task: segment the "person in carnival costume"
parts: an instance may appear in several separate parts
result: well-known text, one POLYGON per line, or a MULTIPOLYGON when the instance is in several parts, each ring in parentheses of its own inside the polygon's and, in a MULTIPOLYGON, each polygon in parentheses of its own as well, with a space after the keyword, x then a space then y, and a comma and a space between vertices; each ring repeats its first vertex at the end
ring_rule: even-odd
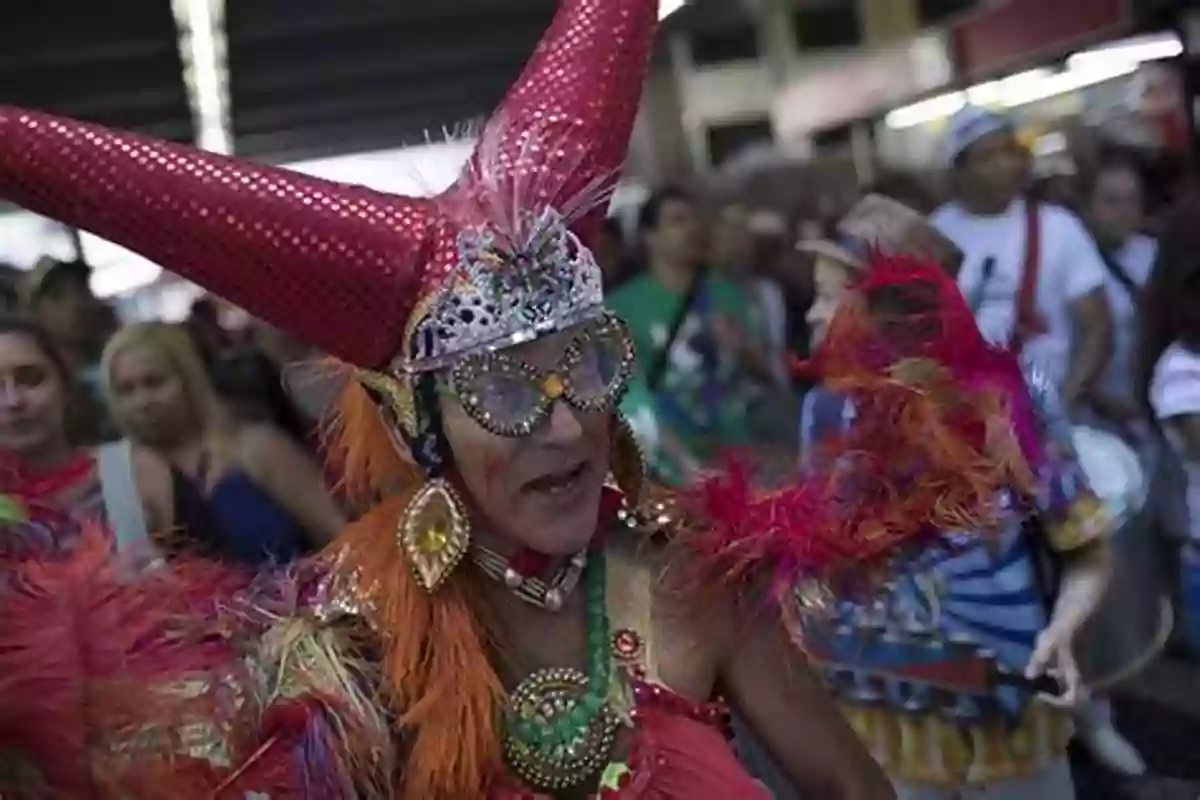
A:
MULTIPOLYGON (((840 225, 847 247, 827 242, 805 245, 818 254, 815 328, 819 336, 844 339, 858 326, 886 325, 898 315, 929 318, 935 308, 937 323, 912 328, 925 334, 918 340, 891 339, 892 357, 912 371, 930 356, 961 375, 1010 372, 1012 391, 1007 405, 1022 448, 1010 455, 1013 481, 1000 496, 1008 510, 997 537, 965 545, 929 548, 880 595, 866 603, 842 602, 832 622, 820 621, 806 626, 811 655, 821 666, 855 728, 895 781, 900 798, 1066 798, 1074 796, 1065 748, 1071 735, 1070 708, 1085 698, 1072 647, 1085 622, 1098 607, 1108 576, 1107 520, 1074 455, 1062 412, 1045 381, 1031 371, 1015 372, 1016 359, 985 345, 946 269, 917 262, 879 261, 878 250, 922 254, 953 249, 935 247, 939 236, 919 214, 885 198, 870 195, 840 225), (1045 686, 1057 697, 1035 699, 1041 676, 1053 667, 1060 686, 1045 686)), ((804 399, 801 443, 808 460, 820 463, 825 443, 842 435, 849 419, 868 414, 891 414, 885 406, 861 407, 840 391, 838 356, 821 343, 813 362, 822 383, 804 399)))
MULTIPOLYGON (((656 0, 564 0, 545 38, 483 133, 459 181, 435 198, 407 198, 327 182, 23 109, 0 107, 0 196, 123 244, 338 357, 352 371, 330 426, 345 489, 366 511, 316 560, 255 578, 181 554, 150 570, 140 552, 113 553, 103 532, 87 528, 67 555, 7 562, 0 604, 0 792, 12 797, 310 798, 769 797, 731 755, 716 689, 730 699, 795 784, 816 798, 887 798, 892 790, 789 640, 798 614, 821 613, 822 588, 857 573, 867 586, 887 573, 892 554, 988 509, 968 499, 990 496, 1006 475, 986 460, 964 470, 943 452, 922 452, 928 430, 883 438, 883 446, 906 448, 940 486, 881 522, 852 510, 891 481, 912 479, 866 439, 846 445, 885 464, 844 499, 834 480, 806 480, 768 492, 755 491, 745 466, 712 476, 687 496, 670 496, 645 481, 635 442, 613 410, 634 358, 626 329, 603 309, 600 271, 586 246, 625 154, 657 20, 656 0)), ((927 395, 912 391, 894 400, 913 414, 932 405, 927 395)), ((863 362, 864 392, 892 381, 863 362)), ((928 422, 943 440, 963 435, 934 413, 928 422)))

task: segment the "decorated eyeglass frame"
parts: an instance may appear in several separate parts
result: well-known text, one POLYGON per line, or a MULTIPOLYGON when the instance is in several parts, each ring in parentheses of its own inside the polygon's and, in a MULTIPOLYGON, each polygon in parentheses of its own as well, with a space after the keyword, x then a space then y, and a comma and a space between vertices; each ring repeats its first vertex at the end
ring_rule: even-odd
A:
POLYGON ((567 346, 555 369, 542 369, 501 351, 465 357, 451 369, 446 386, 469 416, 486 430, 499 436, 514 437, 529 435, 549 416, 556 402, 563 400, 576 410, 586 413, 600 413, 615 409, 634 367, 635 355, 632 339, 624 323, 613 314, 605 312, 602 316, 586 324, 567 346))

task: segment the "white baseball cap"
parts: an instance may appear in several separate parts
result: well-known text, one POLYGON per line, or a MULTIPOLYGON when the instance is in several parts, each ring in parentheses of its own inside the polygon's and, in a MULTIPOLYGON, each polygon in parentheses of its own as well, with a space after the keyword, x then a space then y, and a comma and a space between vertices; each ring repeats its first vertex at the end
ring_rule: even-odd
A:
POLYGON ((945 167, 950 168, 964 151, 981 138, 993 132, 1003 130, 1012 131, 1014 127, 1011 119, 1002 114, 980 106, 966 105, 951 117, 942 148, 942 159, 945 167))

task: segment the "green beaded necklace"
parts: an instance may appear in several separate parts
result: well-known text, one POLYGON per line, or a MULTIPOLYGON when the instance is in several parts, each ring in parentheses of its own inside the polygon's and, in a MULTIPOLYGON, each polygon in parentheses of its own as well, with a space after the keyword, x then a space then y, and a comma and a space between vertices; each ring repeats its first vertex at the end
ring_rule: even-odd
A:
POLYGON ((618 721, 608 703, 612 668, 609 650, 609 623, 606 605, 606 573, 603 552, 597 552, 590 557, 584 572, 587 612, 588 665, 586 677, 575 670, 563 669, 542 670, 527 677, 513 693, 504 721, 506 755, 512 767, 525 779, 539 788, 561 789, 583 781, 604 766, 614 739, 618 721))

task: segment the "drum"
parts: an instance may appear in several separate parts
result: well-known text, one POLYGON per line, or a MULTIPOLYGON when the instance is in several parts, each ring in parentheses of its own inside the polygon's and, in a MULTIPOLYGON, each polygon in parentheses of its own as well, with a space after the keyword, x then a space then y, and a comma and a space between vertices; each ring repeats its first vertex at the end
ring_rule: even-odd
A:
POLYGON ((1113 521, 1110 537, 1114 567, 1110 585, 1101 605, 1082 633, 1078 644, 1077 657, 1086 682, 1094 690, 1106 689, 1130 677, 1153 659, 1165 644, 1173 624, 1173 613, 1167 589, 1168 584, 1150 522, 1152 516, 1146 502, 1149 488, 1146 474, 1135 451, 1114 435, 1092 427, 1077 426, 1072 429, 1072 441, 1081 467, 1094 491, 1103 502, 1113 521))

